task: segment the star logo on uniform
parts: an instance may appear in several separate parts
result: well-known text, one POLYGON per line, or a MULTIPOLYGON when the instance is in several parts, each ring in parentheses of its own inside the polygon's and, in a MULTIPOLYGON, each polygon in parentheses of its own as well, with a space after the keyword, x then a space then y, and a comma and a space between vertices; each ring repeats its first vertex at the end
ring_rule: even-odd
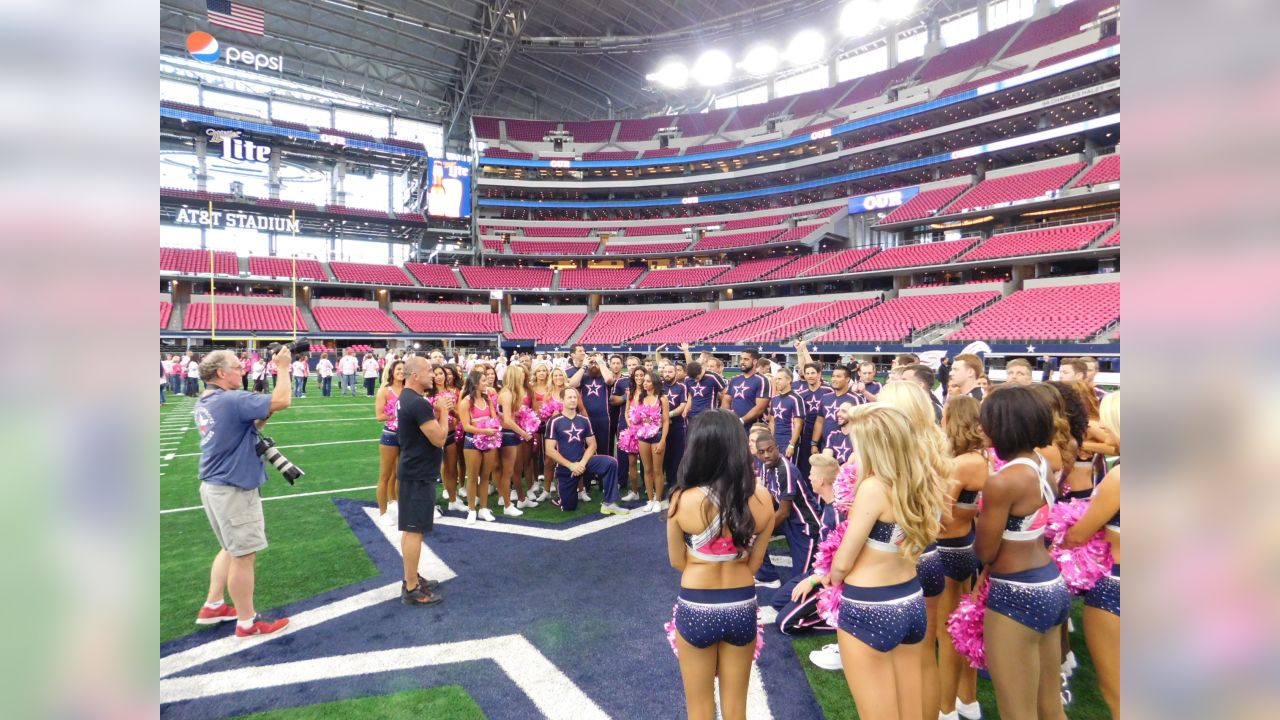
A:
POLYGON ((821 405, 821 401, 815 396, 806 401, 807 410, 812 413, 816 413, 819 409, 821 405))
POLYGON ((781 406, 775 406, 771 411, 774 419, 777 420, 782 419, 785 414, 785 409, 781 406))
POLYGON ((670 406, 674 406, 678 405, 678 401, 677 394, 673 391, 668 391, 667 396, 668 402, 670 406))
POLYGON ((706 387, 700 384, 692 386, 693 397, 703 397, 706 387))
POLYGON ((580 427, 575 425, 566 433, 566 441, 576 443, 582 441, 582 437, 583 429, 580 427))
POLYGON ((733 393, 733 397, 736 399, 746 399, 746 393, 747 389, 745 384, 739 384, 734 388, 733 393))
POLYGON ((837 414, 838 408, 834 403, 824 408, 824 415, 827 420, 837 420, 837 414))
POLYGON ((598 383, 588 383, 586 387, 587 387, 587 395, 592 396, 599 396, 603 386, 598 383))

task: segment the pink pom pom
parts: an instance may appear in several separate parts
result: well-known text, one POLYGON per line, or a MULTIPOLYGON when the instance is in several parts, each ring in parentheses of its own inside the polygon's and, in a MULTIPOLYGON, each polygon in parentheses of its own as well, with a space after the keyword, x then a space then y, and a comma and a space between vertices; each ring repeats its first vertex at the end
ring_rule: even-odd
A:
POLYGON ((847 527, 847 521, 840 521, 828 534, 819 545, 814 562, 814 570, 823 575, 830 574, 832 563, 842 541, 847 527))
POLYGON ((541 425, 541 419, 530 408, 522 407, 515 413, 515 419, 518 426, 526 432, 532 435, 537 433, 541 425))
POLYGON ((760 611, 758 608, 757 629, 756 643, 753 655, 753 660, 758 660, 765 644, 764 635, 764 625, 759 616, 760 611))
POLYGON ((818 589, 818 597, 816 605, 819 614, 828 625, 833 628, 838 626, 838 618, 843 588, 843 584, 837 584, 827 588, 818 589))
POLYGON ((989 448, 988 453, 992 470, 992 473, 997 473, 1008 463, 999 457, 994 448, 989 448))
POLYGON ((961 598, 956 610, 947 618, 946 625, 957 653, 966 659, 973 668, 982 669, 986 667, 985 648, 983 637, 983 622, 990 581, 984 581, 976 597, 968 594, 961 598))
POLYGON ((454 427, 454 439, 456 443, 462 443, 464 440, 464 432, 462 427, 460 424, 454 427))
POLYGON ((539 410, 539 414, 542 420, 548 420, 558 414, 563 410, 563 403, 554 399, 549 399, 543 404, 539 410))
POLYGON ((843 513, 848 511, 854 501, 858 479, 858 469, 853 459, 841 466, 833 486, 834 498, 834 504, 837 510, 843 513))
POLYGON ((661 407, 639 403, 632 406, 628 412, 628 427, 634 431, 635 436, 641 439, 652 439, 661 433, 661 407))
MULTIPOLYGON (((472 435, 472 441, 474 446, 477 450, 484 451, 494 450, 500 448, 502 443, 501 433, 490 434, 481 434, 477 433, 472 435)), ((498 429, 501 427, 500 422, 495 418, 488 417, 475 420, 474 425, 478 428, 487 428, 498 429)))
POLYGON ((639 442, 632 427, 624 428, 619 434, 618 441, 618 447, 622 452, 633 455, 638 453, 639 449, 639 442))
POLYGON ((1100 529, 1084 544, 1071 548, 1060 547, 1068 530, 1081 520, 1089 506, 1090 501, 1086 499, 1074 499, 1068 502, 1055 503, 1051 508, 1048 521, 1045 526, 1046 536, 1050 541, 1050 555, 1058 565, 1064 580, 1071 591, 1081 595, 1092 589, 1098 580, 1109 573, 1113 563, 1110 544, 1106 541, 1104 531, 1100 529))

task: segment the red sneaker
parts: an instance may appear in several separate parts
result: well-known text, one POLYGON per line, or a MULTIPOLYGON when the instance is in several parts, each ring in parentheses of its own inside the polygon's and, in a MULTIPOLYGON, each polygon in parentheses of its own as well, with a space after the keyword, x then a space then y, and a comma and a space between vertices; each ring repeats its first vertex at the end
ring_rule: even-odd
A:
POLYGON ((225 603, 216 608, 210 608, 206 606, 202 606, 196 618, 195 623, 199 625, 211 625, 226 621, 237 619, 237 613, 233 607, 225 603))
POLYGON ((254 616, 253 623, 247 630, 238 624, 235 633, 237 637, 246 637, 256 635, 265 635, 274 633, 283 629, 289 624, 289 618, 282 618, 273 620, 262 616, 259 614, 254 616))

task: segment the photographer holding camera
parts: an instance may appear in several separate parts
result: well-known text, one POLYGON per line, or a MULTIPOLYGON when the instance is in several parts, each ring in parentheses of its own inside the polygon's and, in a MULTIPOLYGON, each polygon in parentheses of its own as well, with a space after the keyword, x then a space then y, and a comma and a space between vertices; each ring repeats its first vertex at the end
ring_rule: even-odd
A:
MULTIPOLYGON (((209 353, 200 363, 199 372, 207 387, 197 401, 193 414, 200 435, 201 453, 199 468, 201 501, 221 549, 213 561, 207 598, 196 619, 196 624, 209 625, 234 619, 238 620, 235 634, 239 637, 275 633, 288 625, 288 618, 272 620, 257 615, 253 606, 255 553, 268 547, 259 489, 267 479, 262 454, 269 451, 283 461, 268 441, 261 441, 259 431, 273 413, 291 406, 290 383, 278 381, 271 396, 241 391, 241 377, 246 370, 234 353, 222 349, 209 353), (224 604, 224 590, 228 592, 236 607, 224 604)), ((282 347, 272 360, 281 378, 288 378, 292 356, 289 347, 282 347)))

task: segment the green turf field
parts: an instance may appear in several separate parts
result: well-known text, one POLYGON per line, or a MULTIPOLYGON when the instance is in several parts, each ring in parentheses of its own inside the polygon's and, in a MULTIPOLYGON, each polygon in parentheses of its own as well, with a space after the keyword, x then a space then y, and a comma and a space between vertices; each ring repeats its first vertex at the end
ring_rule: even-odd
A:
MULTIPOLYGON (((263 491, 264 509, 270 547, 258 556, 256 599, 259 611, 267 611, 375 576, 375 568, 333 503, 335 497, 373 502, 377 476, 379 423, 374 419, 372 398, 324 397, 314 391, 271 419, 263 433, 274 438, 284 454, 308 473, 291 487, 270 467, 263 491)), ((160 633, 162 642, 202 630, 192 622, 206 593, 210 563, 218 548, 200 504, 198 489, 198 435, 191 418, 192 398, 172 397, 161 410, 160 505, 163 513, 160 520, 160 633)), ((484 715, 462 688, 455 686, 363 698, 251 716, 263 720, 289 720, 293 718, 371 716, 390 718, 478 718, 484 715)), ((827 719, 858 717, 842 675, 815 669, 807 660, 808 653, 835 639, 829 635, 794 640, 794 646, 827 719)), ((1067 713, 1074 720, 1106 718, 1109 714, 1097 691, 1092 664, 1086 653, 1078 605, 1072 645, 1081 664, 1073 684, 1077 699, 1067 713)), ((598 499, 569 515, 548 504, 526 511, 526 518, 556 522, 599 511, 598 499)), ((979 692, 986 718, 998 718, 990 684, 980 679, 979 692)), ((499 512, 496 496, 489 498, 489 507, 499 512)))

